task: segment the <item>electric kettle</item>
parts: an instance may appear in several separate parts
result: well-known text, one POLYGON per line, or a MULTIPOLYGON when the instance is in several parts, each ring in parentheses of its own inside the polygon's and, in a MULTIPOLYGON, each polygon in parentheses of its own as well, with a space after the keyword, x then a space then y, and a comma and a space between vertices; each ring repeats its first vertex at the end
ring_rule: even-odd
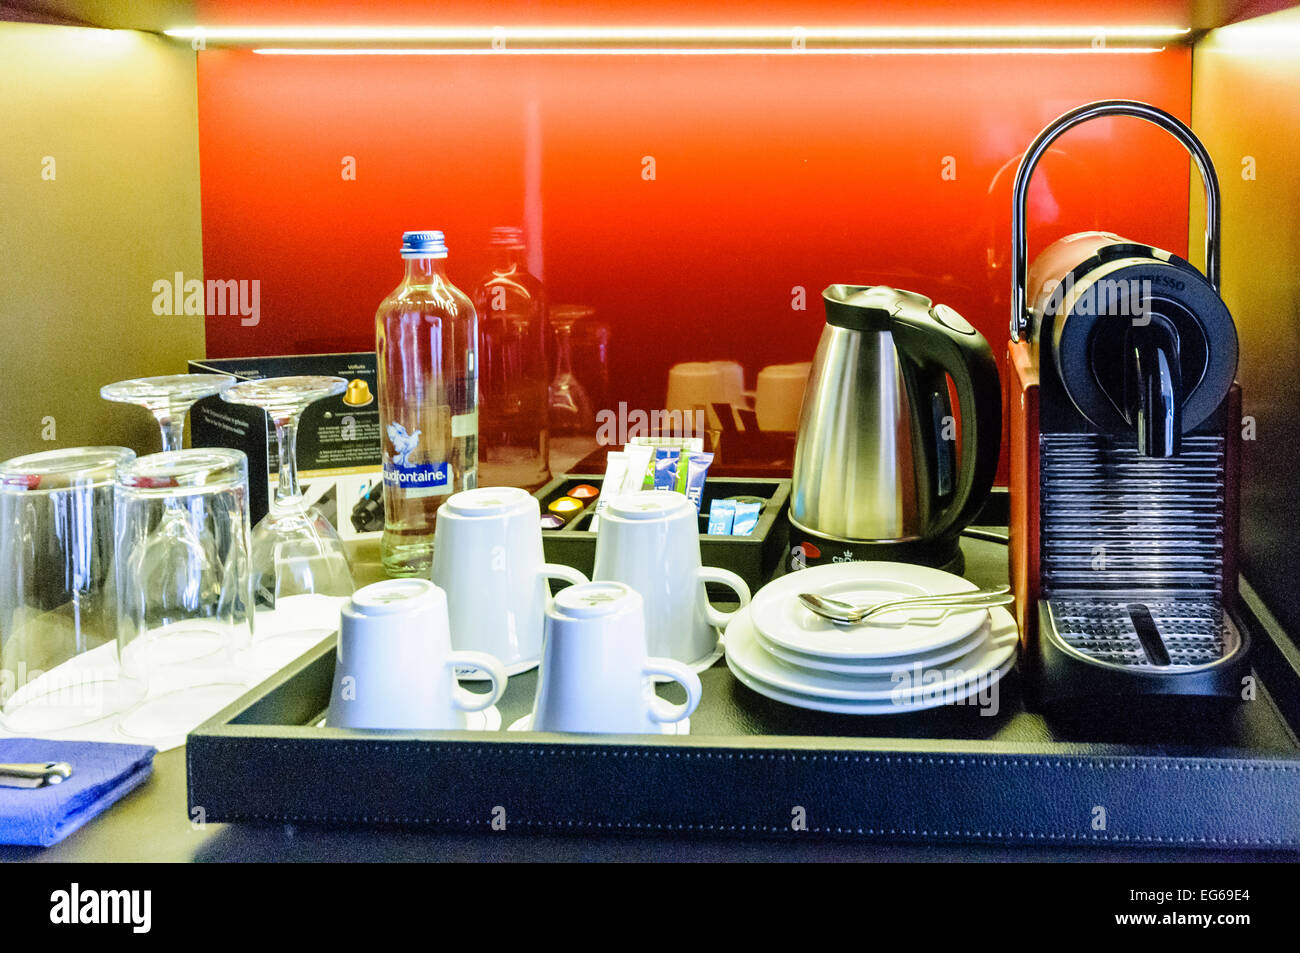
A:
POLYGON ((954 310, 917 293, 886 287, 835 284, 823 291, 827 318, 805 391, 796 439, 790 512, 792 566, 871 560, 914 562, 960 572, 964 565, 957 539, 987 498, 998 462, 1001 436, 1001 391, 996 363, 987 341, 954 310), (957 399, 955 413, 950 396, 949 379, 957 399))

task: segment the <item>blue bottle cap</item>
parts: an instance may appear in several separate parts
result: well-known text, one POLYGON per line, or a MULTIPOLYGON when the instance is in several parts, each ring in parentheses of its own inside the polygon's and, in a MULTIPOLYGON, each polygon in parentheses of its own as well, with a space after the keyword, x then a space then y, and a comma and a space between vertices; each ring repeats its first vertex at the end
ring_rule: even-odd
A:
POLYGON ((444 233, 436 230, 404 231, 402 238, 401 258, 431 258, 442 259, 447 257, 448 250, 444 240, 444 233))

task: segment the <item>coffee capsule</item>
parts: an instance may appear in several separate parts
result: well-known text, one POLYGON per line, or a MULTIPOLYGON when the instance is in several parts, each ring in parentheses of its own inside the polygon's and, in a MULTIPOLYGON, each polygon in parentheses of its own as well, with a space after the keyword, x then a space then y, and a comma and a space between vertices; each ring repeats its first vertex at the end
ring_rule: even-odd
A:
POLYGON ((567 494, 568 497, 586 503, 599 496, 599 489, 589 484, 582 484, 570 488, 567 494))

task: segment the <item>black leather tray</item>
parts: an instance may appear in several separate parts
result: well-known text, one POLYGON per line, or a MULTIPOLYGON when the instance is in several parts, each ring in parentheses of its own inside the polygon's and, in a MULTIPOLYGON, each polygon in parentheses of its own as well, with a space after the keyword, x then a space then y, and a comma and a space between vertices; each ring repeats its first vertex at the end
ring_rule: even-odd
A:
MULTIPOLYGON (((968 706, 887 718, 815 714, 773 703, 738 684, 722 662, 703 674, 704 696, 687 737, 579 736, 532 733, 362 732, 308 727, 328 704, 334 659, 331 638, 190 734, 187 751, 189 805, 213 822, 264 821, 490 830, 504 822, 508 830, 642 832, 1078 844, 1103 843, 1261 848, 1300 847, 1300 655, 1245 584, 1237 616, 1254 640, 1255 699, 1226 707, 1177 706, 1161 711, 1116 706, 1072 717, 1048 717, 1026 710, 1015 672, 1001 684, 999 713, 991 718, 968 706)), ((966 539, 967 576, 981 585, 1005 581, 1005 546, 966 539)), ((514 677, 499 707, 506 726, 530 710, 536 674, 514 677)))

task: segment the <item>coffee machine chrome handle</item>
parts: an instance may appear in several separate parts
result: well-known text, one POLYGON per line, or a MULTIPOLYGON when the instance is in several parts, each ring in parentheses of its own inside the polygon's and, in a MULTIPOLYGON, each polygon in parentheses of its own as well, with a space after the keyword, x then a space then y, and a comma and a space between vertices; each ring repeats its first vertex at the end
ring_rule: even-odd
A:
POLYGON ((1010 335, 1017 342, 1030 325, 1030 316, 1027 309, 1027 288, 1028 256, 1026 223, 1028 186, 1036 165, 1051 144, 1064 132, 1084 122, 1103 116, 1130 116, 1148 121, 1166 130, 1182 144, 1195 161, 1204 184, 1206 203, 1205 258, 1207 279, 1215 291, 1219 291, 1220 254, 1220 192, 1216 172, 1206 149, 1189 127, 1170 114, 1154 106, 1136 101, 1110 100, 1083 105, 1060 116, 1040 132, 1023 155, 1017 171, 1014 185, 1012 235, 1013 249, 1010 335))

